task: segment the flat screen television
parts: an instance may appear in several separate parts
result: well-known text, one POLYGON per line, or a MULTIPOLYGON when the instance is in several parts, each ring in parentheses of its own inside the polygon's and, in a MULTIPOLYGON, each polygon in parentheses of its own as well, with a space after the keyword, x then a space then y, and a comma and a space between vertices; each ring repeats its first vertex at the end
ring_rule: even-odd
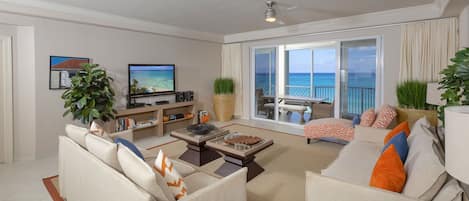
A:
POLYGON ((129 97, 132 98, 144 96, 159 95, 166 94, 170 94, 175 92, 175 64, 129 64, 128 68, 129 82, 129 97))

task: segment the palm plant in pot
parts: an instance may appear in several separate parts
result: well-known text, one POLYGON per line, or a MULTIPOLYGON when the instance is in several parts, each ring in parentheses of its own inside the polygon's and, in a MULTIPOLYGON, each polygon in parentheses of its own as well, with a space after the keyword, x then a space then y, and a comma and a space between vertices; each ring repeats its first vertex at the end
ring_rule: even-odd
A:
POLYGON ((410 126, 411 126, 419 119, 425 115, 433 125, 437 125, 437 112, 430 107, 426 102, 427 84, 426 82, 416 81, 405 81, 397 86, 396 92, 398 100, 399 105, 397 109, 399 122, 408 121, 410 126))
POLYGON ((62 94, 62 98, 65 102, 64 107, 66 110, 63 115, 64 117, 71 114, 74 120, 79 120, 86 125, 90 125, 95 120, 101 120, 105 122, 109 121, 115 118, 116 111, 113 108, 115 102, 114 98, 115 94, 111 86, 112 78, 108 76, 104 69, 100 68, 98 64, 83 64, 82 68, 71 80, 72 85, 70 89, 68 89, 62 94))
POLYGON ((214 94, 215 94, 213 98, 214 105, 214 109, 216 116, 219 121, 228 121, 232 119, 234 112, 235 103, 234 90, 234 83, 233 79, 227 78, 219 78, 215 80, 214 85, 214 94))

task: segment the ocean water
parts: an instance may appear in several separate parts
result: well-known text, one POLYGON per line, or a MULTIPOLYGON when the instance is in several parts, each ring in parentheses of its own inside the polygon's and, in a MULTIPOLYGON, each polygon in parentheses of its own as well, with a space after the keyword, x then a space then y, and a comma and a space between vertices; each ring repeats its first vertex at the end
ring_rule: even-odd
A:
MULTIPOLYGON (((286 87, 285 91, 286 95, 292 96, 326 98, 328 102, 333 102, 335 97, 335 73, 313 73, 313 85, 314 87, 311 91, 310 84, 310 73, 290 73, 287 78, 286 82, 289 87, 286 87)), ((374 106, 375 94, 375 75, 368 73, 348 73, 347 79, 348 83, 346 102, 347 102, 347 112, 355 114, 360 114, 365 110, 374 106)), ((266 73, 256 73, 256 89, 262 88, 265 95, 275 95, 275 74, 271 75, 272 85, 269 89, 269 75, 266 73)))
POLYGON ((148 92, 149 92, 172 91, 174 86, 174 78, 173 71, 171 70, 159 70, 157 71, 153 70, 151 71, 140 70, 136 71, 131 71, 130 76, 130 80, 134 80, 134 79, 138 80, 138 84, 137 87, 140 88, 146 88, 148 92))

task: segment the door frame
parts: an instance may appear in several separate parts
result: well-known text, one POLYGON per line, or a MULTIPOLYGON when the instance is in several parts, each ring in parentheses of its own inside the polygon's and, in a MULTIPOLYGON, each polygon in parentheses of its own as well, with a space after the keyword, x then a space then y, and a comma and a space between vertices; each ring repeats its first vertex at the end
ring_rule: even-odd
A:
POLYGON ((2 71, 1 78, 3 87, 4 85, 4 90, 0 97, 3 99, 3 103, 0 107, 2 107, 4 112, 2 115, 3 121, 3 128, 0 132, 4 133, 3 134, 3 142, 3 155, 4 153, 3 159, 0 163, 12 163, 13 161, 13 123, 13 61, 12 48, 13 48, 11 36, 0 36, 1 45, 2 51, 2 61, 3 61, 0 65, 0 70, 2 71))

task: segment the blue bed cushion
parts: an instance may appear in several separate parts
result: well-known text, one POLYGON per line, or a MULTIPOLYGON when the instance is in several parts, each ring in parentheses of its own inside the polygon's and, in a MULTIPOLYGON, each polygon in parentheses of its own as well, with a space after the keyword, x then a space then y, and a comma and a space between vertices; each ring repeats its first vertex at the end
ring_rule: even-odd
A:
POLYGON ((402 131, 397 135, 392 138, 391 139, 384 147, 382 150, 383 151, 387 149, 391 144, 394 144, 394 146, 399 155, 402 162, 404 164, 406 160, 408 154, 409 148, 407 141, 407 137, 404 131, 402 131))
POLYGON ((117 138, 113 141, 116 143, 121 144, 125 146, 131 150, 135 154, 140 158, 143 160, 144 159, 143 155, 133 143, 125 139, 121 138, 117 138))

